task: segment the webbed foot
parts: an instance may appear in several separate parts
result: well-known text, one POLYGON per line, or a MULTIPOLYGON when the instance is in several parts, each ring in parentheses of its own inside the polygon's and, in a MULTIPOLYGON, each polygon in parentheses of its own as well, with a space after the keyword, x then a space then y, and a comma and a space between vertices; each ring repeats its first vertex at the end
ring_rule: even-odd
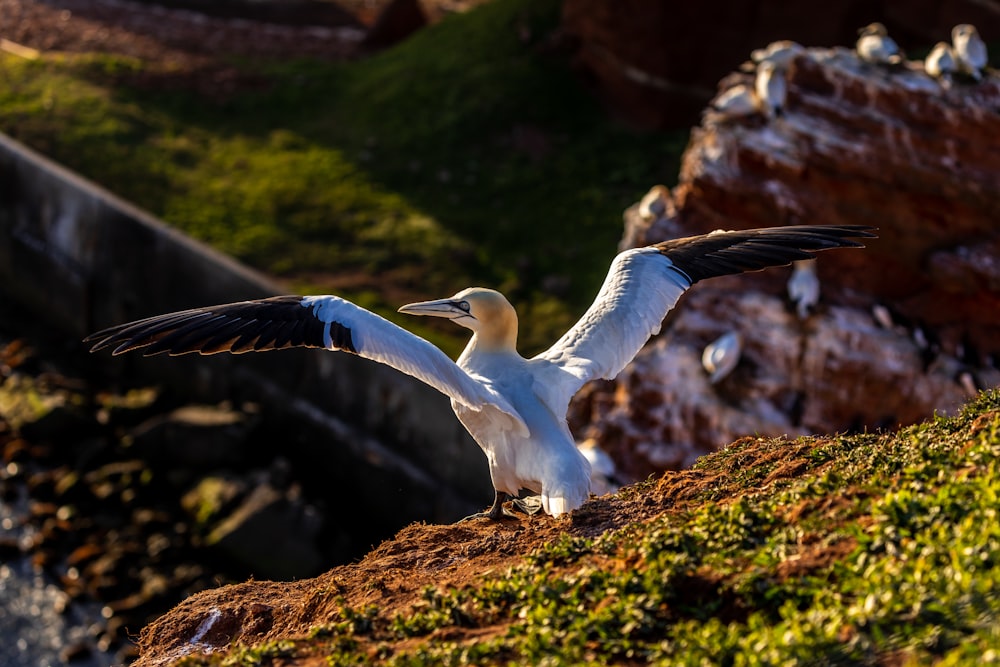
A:
POLYGON ((534 495, 521 498, 512 498, 513 505, 515 509, 531 516, 541 512, 543 507, 540 495, 534 495))
MULTIPOLYGON (((481 512, 470 515, 460 520, 459 523, 479 518, 487 518, 491 520, 496 521, 506 518, 518 518, 511 511, 504 509, 503 505, 506 501, 511 499, 510 495, 504 492, 496 491, 494 503, 488 511, 481 512)), ((517 498, 513 502, 518 503, 517 498)))

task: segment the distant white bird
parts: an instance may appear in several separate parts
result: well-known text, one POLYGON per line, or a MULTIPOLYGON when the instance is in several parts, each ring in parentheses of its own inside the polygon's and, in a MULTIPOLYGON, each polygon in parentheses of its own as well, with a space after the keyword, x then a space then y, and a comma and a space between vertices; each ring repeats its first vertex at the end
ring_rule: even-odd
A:
POLYGON ((800 260, 793 262, 793 272, 787 284, 787 289, 789 297, 796 306, 797 314, 800 319, 806 319, 811 311, 819 302, 820 290, 820 283, 816 271, 815 260, 800 260))
POLYGON ((897 44, 888 34, 886 27, 881 23, 876 22, 868 25, 859 30, 859 38, 856 44, 856 50, 860 58, 867 62, 877 64, 897 64, 902 62, 902 55, 897 44))
POLYGON ((783 69, 787 68, 793 59, 798 55, 806 53, 805 47, 791 40, 781 40, 770 43, 766 48, 760 49, 756 49, 751 52, 751 58, 753 62, 759 64, 766 61, 769 61, 779 68, 783 69))
POLYGON ((770 119, 781 114, 785 105, 787 94, 787 85, 785 69, 777 65, 772 61, 766 60, 758 65, 755 78, 755 91, 761 112, 770 119))
POLYGON ((705 347, 702 356, 702 364, 709 376, 710 383, 715 384, 730 374, 736 367, 741 357, 742 351, 742 338, 739 332, 731 331, 724 334, 705 347))
POLYGON ((591 473, 591 492, 598 496, 616 492, 621 486, 614 460, 601 448, 592 437, 576 445, 578 449, 590 463, 591 473))
POLYGON ((640 218, 646 221, 658 219, 663 216, 666 212, 670 203, 670 193, 667 187, 659 184, 652 187, 642 198, 639 203, 638 212, 640 218))
POLYGON ((982 72, 988 63, 987 48, 974 26, 970 24, 961 24, 954 26, 952 32, 952 42, 955 56, 960 70, 977 80, 981 78, 982 72))
POLYGON ((897 324, 893 315, 889 308, 882 304, 876 303, 872 305, 871 311, 874 322, 880 327, 887 330, 899 332, 903 330, 901 326, 897 324))
POLYGON ((958 64, 951 46, 944 42, 938 42, 925 59, 924 64, 924 68, 927 74, 934 78, 939 80, 943 86, 947 88, 951 85, 951 81, 952 75, 958 71, 958 64))
POLYGON ((703 279, 765 268, 812 257, 814 251, 862 245, 850 238, 874 237, 869 226, 792 226, 723 232, 667 241, 618 253, 592 306, 551 348, 527 360, 516 352, 518 321, 515 310, 501 293, 485 288, 467 288, 448 298, 404 305, 402 313, 446 318, 473 331, 471 339, 456 363, 429 342, 337 296, 282 296, 170 313, 112 327, 87 337, 94 351, 110 347, 115 355, 140 348, 146 355, 259 351, 300 346, 346 351, 388 365, 421 380, 450 397, 455 413, 486 454, 496 495, 491 509, 482 515, 496 520, 506 513, 502 504, 525 489, 539 493, 542 508, 555 517, 581 506, 591 490, 591 466, 577 448, 565 420, 569 401, 586 381, 615 377, 659 328, 664 317, 689 287, 703 279))
POLYGON ((712 108, 726 119, 740 118, 757 113, 760 109, 760 102, 754 89, 744 84, 739 84, 728 89, 718 96, 712 103, 712 108))

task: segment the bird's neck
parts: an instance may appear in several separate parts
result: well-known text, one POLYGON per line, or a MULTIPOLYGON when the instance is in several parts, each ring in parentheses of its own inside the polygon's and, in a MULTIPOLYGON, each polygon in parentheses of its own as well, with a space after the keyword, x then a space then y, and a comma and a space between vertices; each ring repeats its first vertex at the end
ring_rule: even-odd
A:
POLYGON ((480 352, 486 353, 507 352, 516 354, 516 347, 518 327, 516 319, 510 318, 503 318, 500 322, 491 322, 492 326, 484 327, 474 333, 465 350, 463 356, 480 352))

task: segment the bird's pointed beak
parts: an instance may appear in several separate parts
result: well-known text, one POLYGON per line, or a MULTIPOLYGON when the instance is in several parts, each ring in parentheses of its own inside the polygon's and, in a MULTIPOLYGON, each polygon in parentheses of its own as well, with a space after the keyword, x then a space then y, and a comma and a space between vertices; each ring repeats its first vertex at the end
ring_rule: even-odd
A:
POLYGON ((412 315, 444 317, 450 319, 467 314, 458 307, 455 300, 448 298, 407 304, 399 308, 398 312, 412 315))

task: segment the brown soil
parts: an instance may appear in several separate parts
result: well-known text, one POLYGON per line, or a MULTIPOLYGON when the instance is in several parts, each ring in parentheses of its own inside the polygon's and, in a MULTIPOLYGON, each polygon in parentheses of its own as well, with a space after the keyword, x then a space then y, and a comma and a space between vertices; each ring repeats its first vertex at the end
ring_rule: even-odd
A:
MULTIPOLYGON (((229 650, 234 644, 255 645, 276 640, 306 637, 313 628, 343 620, 339 614, 344 606, 359 610, 375 605, 382 620, 421 606, 426 587, 462 589, 476 586, 484 574, 518 566, 529 553, 564 535, 592 537, 665 514, 685 512, 708 496, 722 503, 755 491, 760 487, 742 488, 736 480, 738 471, 769 464, 775 468, 762 487, 806 466, 803 456, 812 445, 790 442, 779 448, 748 438, 740 455, 732 457, 723 470, 687 470, 667 473, 655 483, 643 483, 640 489, 627 487, 617 494, 593 498, 577 511, 558 520, 542 515, 493 523, 483 518, 451 525, 412 524, 374 549, 358 563, 337 567, 315 578, 293 582, 251 581, 197 593, 143 630, 139 643, 141 665, 151 665, 193 653, 229 650), (190 640, 200 635, 195 646, 190 640)), ((847 538, 837 543, 808 546, 778 576, 800 577, 840 559, 857 545, 847 538)), ((446 636, 429 637, 459 643, 480 640, 506 632, 506 625, 482 628, 448 628, 446 636)), ((305 651, 294 658, 294 664, 325 664, 322 657, 305 651)), ((792 507, 788 514, 829 511, 828 507, 792 507)), ((607 559, 607 556, 588 556, 585 560, 607 559)), ((603 562, 604 567, 628 566, 603 562)), ((405 642, 393 646, 405 650, 405 642)))

